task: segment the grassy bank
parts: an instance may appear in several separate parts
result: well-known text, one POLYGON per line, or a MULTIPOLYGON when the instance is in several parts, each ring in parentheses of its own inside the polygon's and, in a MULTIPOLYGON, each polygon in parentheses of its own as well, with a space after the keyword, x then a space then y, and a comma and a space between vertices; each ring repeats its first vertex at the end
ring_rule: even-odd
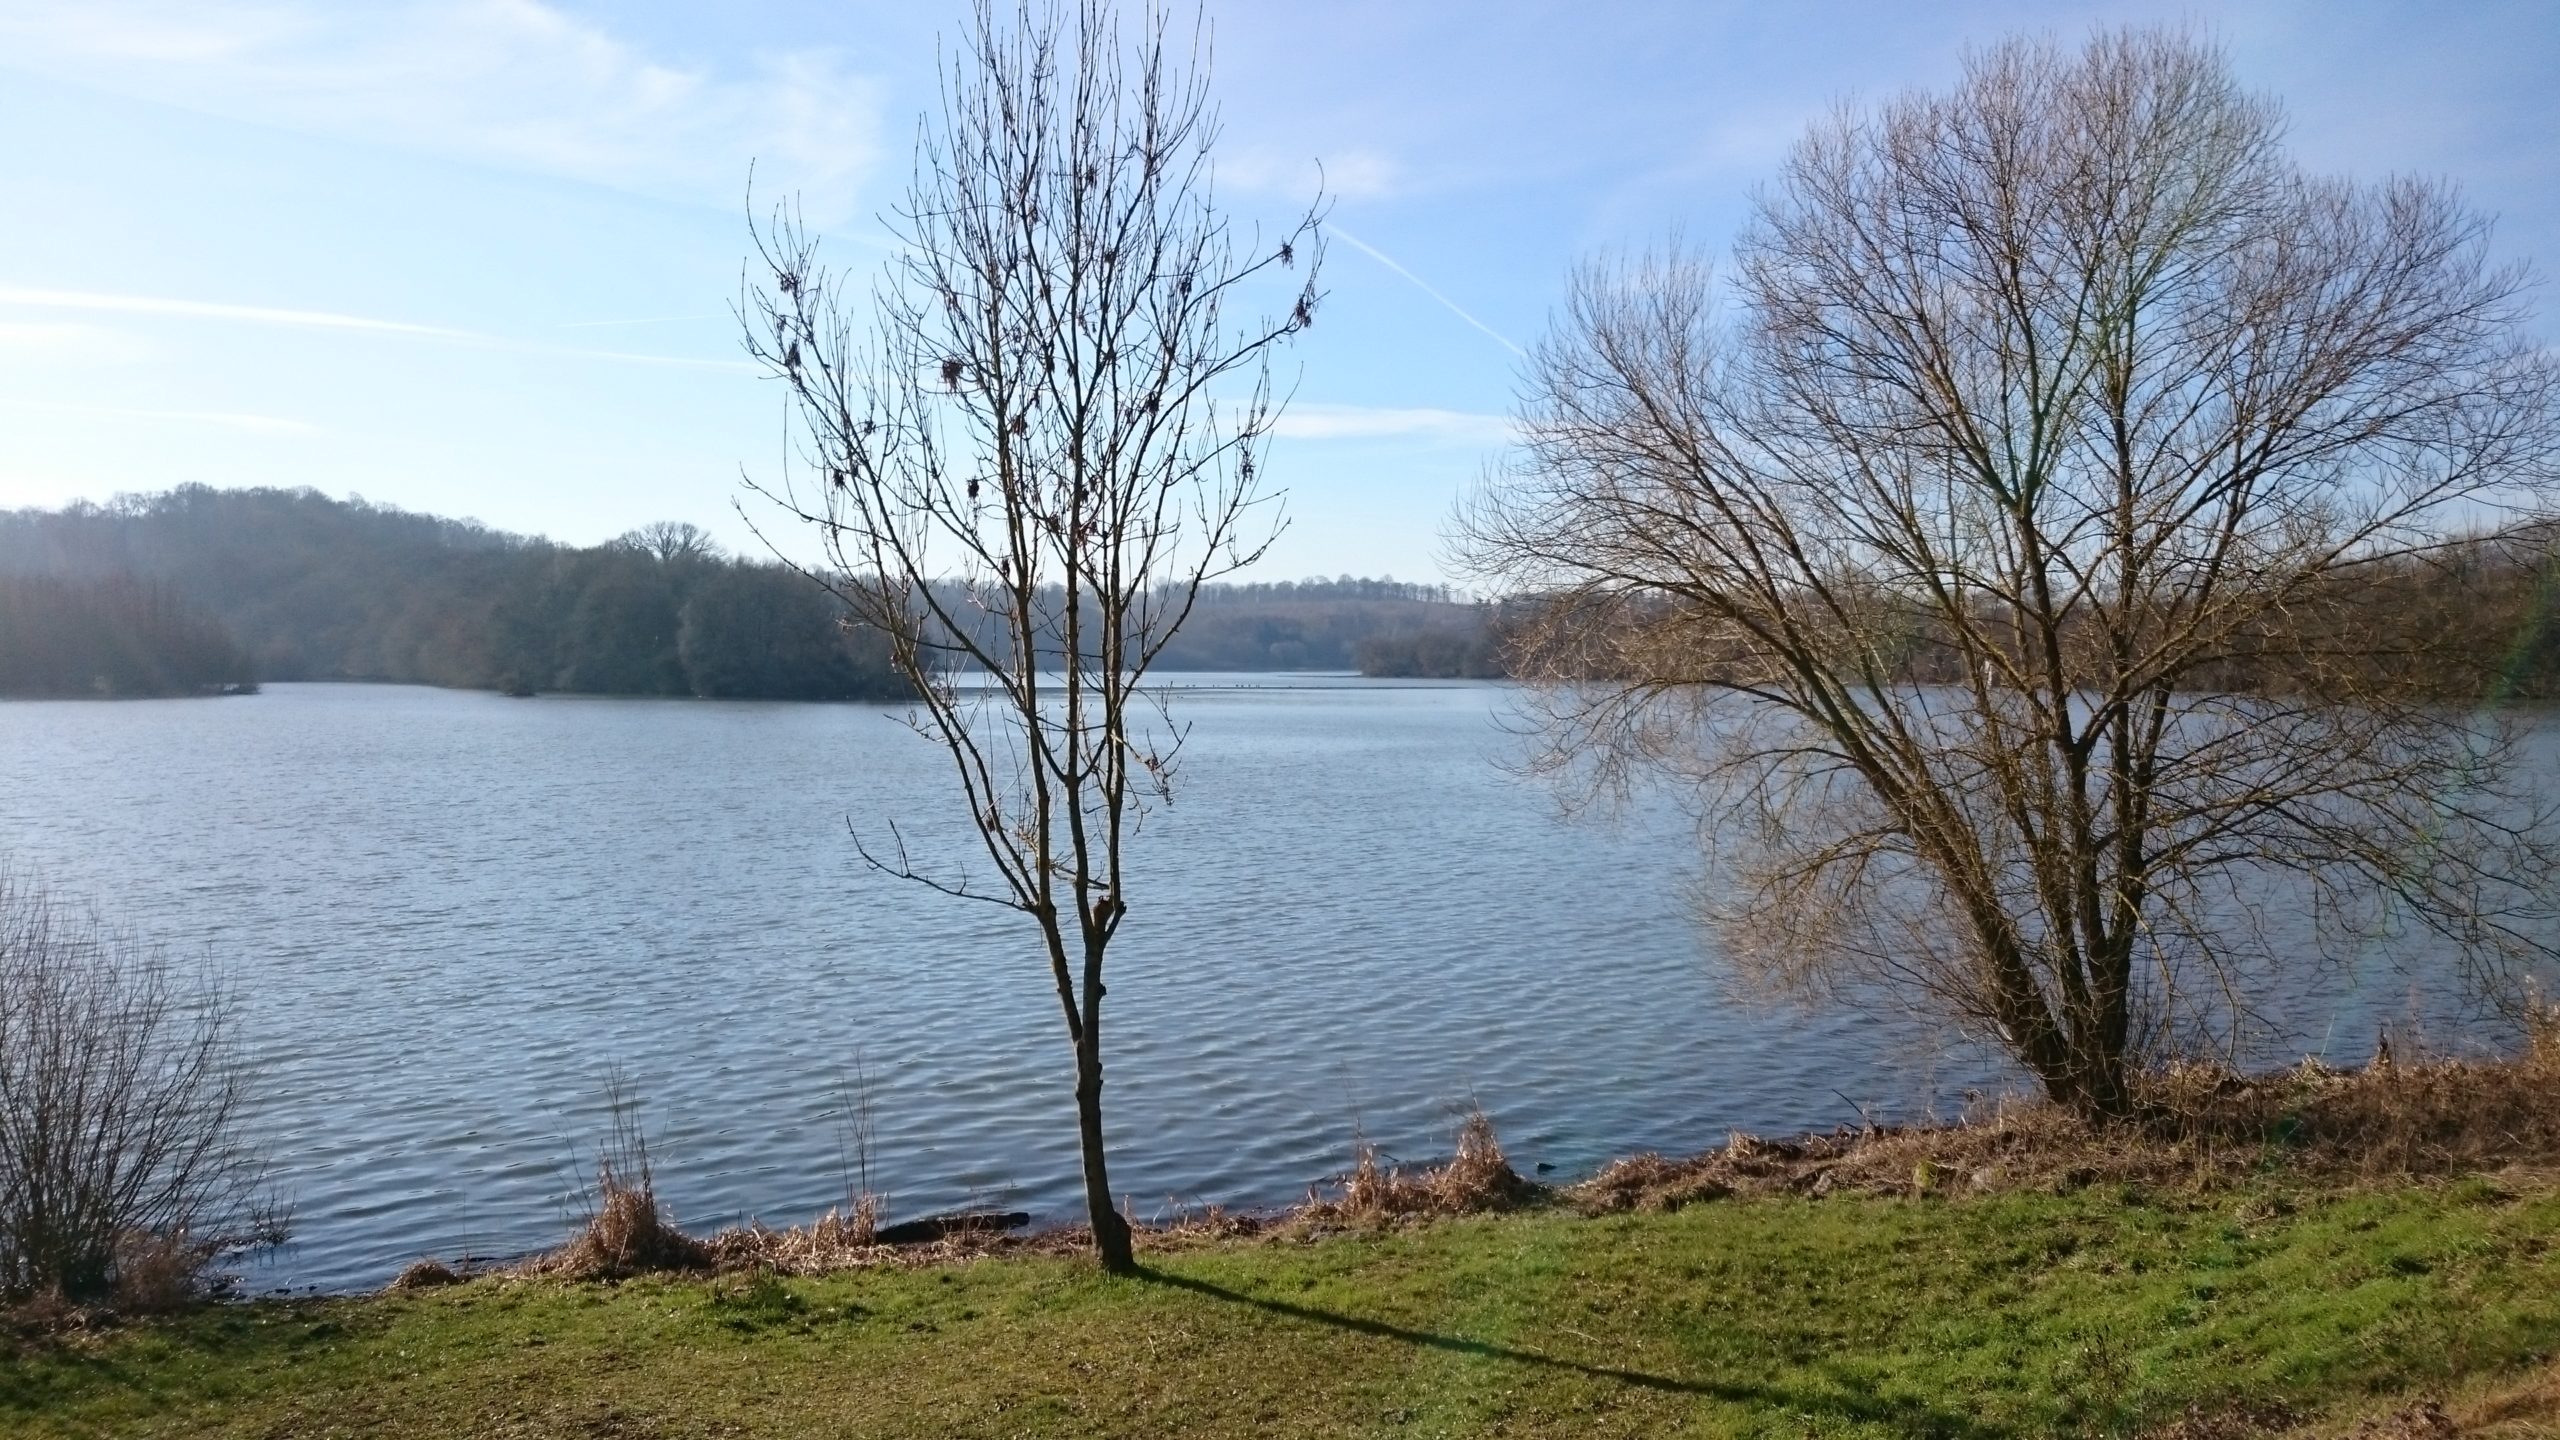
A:
POLYGON ((2234 1404, 2344 1423, 2365 1410, 2529 1381, 2560 1343, 2560 1179, 2510 1175, 2338 1189, 2284 1180, 2178 1194, 2102 1185, 2067 1194, 1735 1199, 1597 1218, 1552 1209, 1305 1240, 1255 1240, 1158 1251, 1144 1279, 1105 1280, 1078 1261, 1036 1255, 798 1279, 735 1275, 591 1285, 514 1278, 377 1298, 233 1306, 107 1333, 22 1340, 0 1371, 0 1431, 63 1435, 738 1436, 863 1435, 2026 1435, 2127 1433, 2234 1404))

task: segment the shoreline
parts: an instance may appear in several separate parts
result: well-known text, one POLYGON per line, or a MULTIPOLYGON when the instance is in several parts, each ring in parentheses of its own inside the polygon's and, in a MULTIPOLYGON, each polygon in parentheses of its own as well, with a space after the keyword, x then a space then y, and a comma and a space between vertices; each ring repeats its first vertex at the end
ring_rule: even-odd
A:
MULTIPOLYGON (((1949 1122, 1833 1128, 1773 1138, 1735 1132, 1727 1143, 1683 1158, 1642 1151, 1606 1162, 1585 1178, 1551 1184, 1517 1174, 1481 1110, 1462 1127, 1454 1155, 1408 1168, 1361 1146, 1352 1169, 1288 1206, 1234 1209, 1208 1204, 1164 1222, 1127 1217, 1142 1250, 1214 1240, 1307 1239, 1491 1213, 1541 1210, 1590 1218, 1763 1197, 1916 1199, 2031 1193, 2062 1196, 2097 1187, 2204 1193, 2275 1175, 2330 1186, 2428 1180, 2513 1170, 2560 1174, 2560 1029, 2543 1025, 2513 1058, 2388 1060, 2343 1070, 2311 1059, 2282 1070, 2248 1073, 2207 1066, 2184 1066, 2147 1077, 2142 1118, 2100 1128, 2042 1100, 2001 1097, 1949 1122)), ((1035 1225, 1027 1212, 927 1215, 884 1226, 876 1197, 855 1196, 807 1224, 776 1228, 756 1221, 691 1236, 669 1221, 649 1188, 609 1186, 593 1199, 588 1224, 563 1244, 504 1257, 420 1257, 380 1290, 335 1292, 362 1296, 497 1276, 619 1280, 655 1273, 823 1275, 886 1266, 911 1268, 1006 1255, 1078 1254, 1091 1238, 1080 1222, 1035 1225)))
POLYGON ((1140 1232, 1136 1274, 1100 1274, 1072 1228, 941 1233, 920 1246, 857 1244, 858 1209, 791 1230, 674 1235, 643 1191, 601 1205, 598 1226, 538 1262, 466 1276, 439 1265, 379 1293, 206 1304, 165 1314, 23 1316, 0 1332, 0 1432, 67 1435, 356 1435, 1091 1436, 1716 1434, 1935 1435, 1990 1440, 2069 1434, 2208 1440, 2544 1435, 2560 1417, 2560 1043, 2506 1059, 2155 1074, 2140 1123, 2095 1129, 2040 1102, 1999 1103, 1951 1124, 1733 1140, 1687 1159, 1627 1156, 1578 1183, 1539 1187, 1512 1172, 1488 1126, 1470 1125, 1448 1162, 1404 1170, 1371 1153, 1338 1186, 1275 1218, 1206 1212, 1140 1232))

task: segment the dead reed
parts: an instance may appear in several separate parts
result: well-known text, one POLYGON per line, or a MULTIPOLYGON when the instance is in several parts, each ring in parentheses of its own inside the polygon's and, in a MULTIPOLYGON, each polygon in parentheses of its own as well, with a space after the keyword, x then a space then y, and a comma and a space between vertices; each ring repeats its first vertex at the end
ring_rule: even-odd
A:
POLYGON ((1519 1208, 1543 1196, 1544 1190, 1517 1174, 1511 1167, 1489 1117, 1480 1108, 1470 1112, 1459 1127, 1453 1155, 1443 1163, 1410 1172, 1383 1162, 1376 1147, 1364 1139, 1355 1142, 1355 1164, 1335 1194, 1313 1193, 1291 1219, 1312 1224, 1372 1224, 1409 1217, 1457 1215, 1519 1208))
POLYGON ((567 1245, 527 1263, 529 1272, 576 1280, 610 1280, 651 1273, 709 1269, 712 1259, 711 1248, 677 1228, 655 1196, 653 1171, 636 1095, 618 1069, 608 1071, 604 1089, 610 1127, 597 1155, 594 1184, 583 1225, 567 1245))

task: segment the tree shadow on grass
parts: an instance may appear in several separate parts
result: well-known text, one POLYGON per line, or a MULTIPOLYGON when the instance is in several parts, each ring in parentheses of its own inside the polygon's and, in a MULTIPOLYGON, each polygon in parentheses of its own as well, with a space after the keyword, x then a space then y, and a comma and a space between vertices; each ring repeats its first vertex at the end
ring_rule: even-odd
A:
POLYGON ((1886 1426, 1898 1434, 1948 1437, 1952 1440, 1996 1440, 2012 1432, 1912 1400, 1881 1396, 1860 1382, 1834 1371, 1832 1377, 1846 1393, 1820 1393, 1763 1385, 1680 1378, 1631 1369, 1585 1363, 1512 1346, 1407 1327, 1252 1294, 1142 1264, 1134 1274, 1139 1280, 1301 1321, 1419 1347, 1576 1374, 1646 1390, 1777 1409, 1800 1416, 1826 1411, 1845 1419, 1886 1426))

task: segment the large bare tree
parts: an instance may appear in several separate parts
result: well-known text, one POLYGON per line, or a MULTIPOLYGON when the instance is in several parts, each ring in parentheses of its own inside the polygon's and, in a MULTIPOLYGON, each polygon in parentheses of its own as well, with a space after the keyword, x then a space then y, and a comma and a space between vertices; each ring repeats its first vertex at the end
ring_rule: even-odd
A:
POLYGON ((890 636, 897 664, 922 695, 915 728, 948 751, 957 794, 994 879, 914 858, 895 824, 863 856, 890 874, 1023 912, 1035 926, 1073 1049, 1084 1189, 1099 1259, 1114 1271, 1134 1263, 1107 1174, 1102 1106, 1105 956, 1135 900, 1125 852, 1149 801, 1168 800, 1181 737, 1146 677, 1206 583, 1253 563, 1279 531, 1260 469, 1278 406, 1268 367, 1273 352, 1313 322, 1320 211, 1311 207, 1274 240, 1238 234, 1215 203, 1210 161, 1218 123, 1207 92, 1205 36, 1196 23, 1179 51, 1160 12, 1125 37, 1107 0, 999 9, 980 0, 966 42, 949 64, 941 112, 923 127, 894 257, 862 306, 794 213, 778 211, 756 234, 762 275, 744 307, 750 351, 790 387, 802 473, 757 487, 820 536, 826 582, 863 623, 890 636))
POLYGON ((2212 47, 2171 30, 2105 33, 2078 51, 2019 41, 1974 56, 1954 89, 1833 116, 1800 141, 1737 243, 1728 301, 1685 249, 1586 267, 1524 382, 1523 447, 1462 512, 1462 552, 1497 586, 1545 598, 1521 660, 1547 679, 1548 761, 1609 781, 1664 763, 1698 784, 1709 837, 1708 909, 1744 974, 1793 993, 1909 996, 2004 1044, 2056 1099, 2094 1116, 2125 1114, 2145 1058, 2242 1033, 2292 967, 2394 931, 2490 973, 2551 949, 2550 831, 2513 723, 2408 685, 2399 631, 2359 620, 2365 576, 2407 576, 2450 539, 2553 497, 2555 364, 2524 330, 2526 275, 2486 257, 2487 223, 2439 182, 2316 178, 2289 161, 2277 105, 2244 92, 2212 47))

